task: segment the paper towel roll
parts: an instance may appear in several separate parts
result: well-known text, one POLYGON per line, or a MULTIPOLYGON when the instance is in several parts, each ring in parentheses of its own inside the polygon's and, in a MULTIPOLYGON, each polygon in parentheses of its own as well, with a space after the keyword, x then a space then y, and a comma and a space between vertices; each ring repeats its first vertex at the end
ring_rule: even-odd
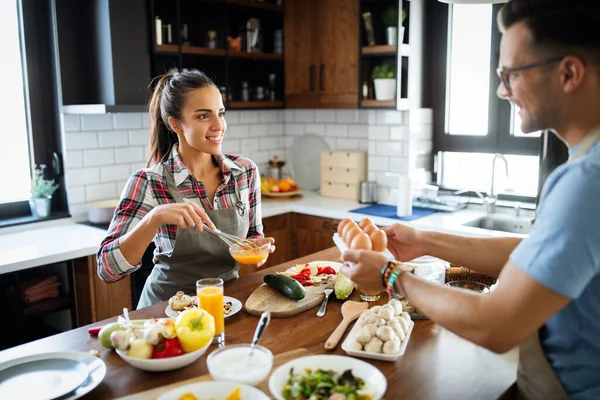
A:
POLYGON ((406 175, 399 175, 398 193, 397 206, 397 216, 402 217, 412 216, 412 183, 410 177, 406 175))

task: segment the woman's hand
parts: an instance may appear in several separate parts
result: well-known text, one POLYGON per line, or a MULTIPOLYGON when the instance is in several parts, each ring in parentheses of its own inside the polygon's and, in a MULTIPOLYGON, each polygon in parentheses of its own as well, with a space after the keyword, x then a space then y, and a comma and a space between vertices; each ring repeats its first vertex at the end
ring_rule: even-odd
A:
POLYGON ((258 246, 261 246, 267 243, 267 242, 271 244, 269 251, 266 258, 260 262, 255 265, 256 268, 259 268, 265 264, 268 259, 268 254, 274 253, 275 249, 274 242, 275 244, 275 242, 274 238, 270 237, 263 237, 261 238, 260 238, 248 239, 253 242, 258 246))
POLYGON ((173 203, 160 205, 152 209, 148 215, 150 219, 157 228, 162 225, 169 224, 176 225, 183 228, 188 228, 195 227, 198 233, 203 230, 203 223, 212 229, 216 229, 215 226, 208 216, 205 211, 200 208, 197 204, 190 202, 185 203, 173 203))
POLYGON ((383 285, 381 271, 389 260, 386 256, 379 252, 360 250, 347 250, 342 256, 342 261, 356 263, 352 268, 345 262, 341 268, 341 272, 354 282, 357 288, 369 291, 383 291, 387 289, 383 285))
POLYGON ((381 229, 385 232, 388 238, 388 248, 396 260, 401 261, 409 261, 424 255, 421 235, 420 231, 409 226, 398 223, 381 229))

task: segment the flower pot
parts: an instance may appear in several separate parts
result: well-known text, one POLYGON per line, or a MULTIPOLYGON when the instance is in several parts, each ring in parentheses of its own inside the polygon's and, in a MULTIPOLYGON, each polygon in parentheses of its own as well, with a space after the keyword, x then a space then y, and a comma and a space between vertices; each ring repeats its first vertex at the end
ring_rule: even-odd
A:
POLYGON ((398 44, 398 34, 397 27, 387 27, 387 44, 392 46, 398 44))
POLYGON ((376 100, 394 100, 396 96, 396 79, 374 79, 375 95, 376 100))
POLYGON ((51 207, 51 201, 52 197, 50 196, 43 198, 33 198, 29 200, 29 203, 32 214, 34 217, 43 218, 47 217, 50 213, 51 207))

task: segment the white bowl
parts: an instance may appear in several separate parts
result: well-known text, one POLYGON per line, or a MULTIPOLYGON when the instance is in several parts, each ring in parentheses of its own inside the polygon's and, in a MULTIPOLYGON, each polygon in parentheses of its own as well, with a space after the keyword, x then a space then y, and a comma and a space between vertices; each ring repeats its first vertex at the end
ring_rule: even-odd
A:
POLYGON ((269 380, 269 389, 272 395, 278 400, 285 400, 281 395, 284 385, 288 382, 291 367, 297 372, 303 371, 307 368, 315 370, 319 368, 336 372, 341 373, 351 368, 353 374, 364 381, 365 385, 361 393, 365 393, 371 394, 373 400, 378 400, 382 398, 387 388, 387 380, 380 370, 368 363, 350 357, 334 355, 317 355, 313 356, 302 357, 288 362, 277 368, 272 374, 269 380))
POLYGON ((273 355, 270 350, 258 344, 255 348, 252 357, 248 359, 250 348, 250 344, 237 344, 235 345, 226 345, 212 352, 207 358, 207 365, 212 378, 217 381, 225 381, 238 382, 254 386, 265 380, 272 368, 273 362, 273 355))
POLYGON ((130 357, 124 352, 120 350, 116 350, 117 354, 124 360, 131 365, 137 368, 147 371, 167 371, 181 368, 190 364, 197 360, 205 353, 207 349, 213 342, 209 341, 206 346, 193 352, 183 354, 178 356, 158 359, 146 359, 130 357))
POLYGON ((240 387, 240 397, 244 400, 269 400, 269 397, 260 390, 250 386, 234 382, 214 381, 208 381, 189 384, 175 388, 159 396, 156 400, 177 400, 186 393, 191 393, 200 399, 204 399, 208 398, 215 399, 225 399, 236 387, 240 387))

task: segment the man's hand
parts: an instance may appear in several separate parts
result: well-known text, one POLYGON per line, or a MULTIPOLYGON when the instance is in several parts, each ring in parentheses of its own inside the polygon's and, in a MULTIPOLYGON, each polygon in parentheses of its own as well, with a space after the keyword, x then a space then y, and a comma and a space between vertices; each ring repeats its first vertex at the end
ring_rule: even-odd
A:
POLYGON ((356 263, 352 268, 346 263, 341 267, 341 272, 354 282, 357 288, 369 291, 382 291, 386 289, 383 285, 381 272, 383 268, 389 260, 386 256, 378 252, 361 250, 347 250, 342 256, 342 261, 356 263))
POLYGON ((388 248, 396 260, 401 261, 409 261, 424 255, 422 240, 420 231, 409 226, 397 223, 397 224, 382 228, 388 238, 388 248))

